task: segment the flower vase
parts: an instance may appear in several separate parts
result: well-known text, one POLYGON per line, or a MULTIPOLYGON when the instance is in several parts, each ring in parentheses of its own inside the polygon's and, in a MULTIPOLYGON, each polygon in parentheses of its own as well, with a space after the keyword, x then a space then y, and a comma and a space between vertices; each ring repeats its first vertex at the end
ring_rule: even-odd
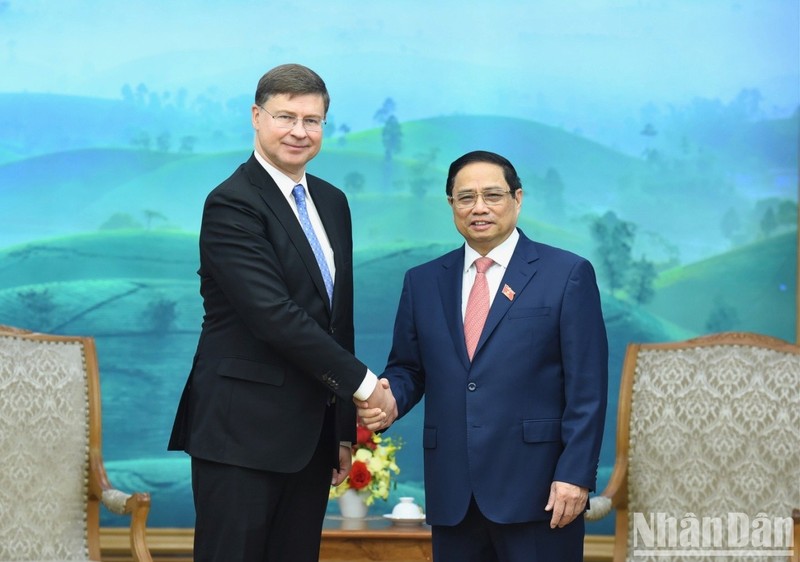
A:
POLYGON ((362 519, 366 517, 368 509, 363 497, 355 490, 351 488, 345 491, 338 499, 339 508, 342 516, 348 519, 362 519))

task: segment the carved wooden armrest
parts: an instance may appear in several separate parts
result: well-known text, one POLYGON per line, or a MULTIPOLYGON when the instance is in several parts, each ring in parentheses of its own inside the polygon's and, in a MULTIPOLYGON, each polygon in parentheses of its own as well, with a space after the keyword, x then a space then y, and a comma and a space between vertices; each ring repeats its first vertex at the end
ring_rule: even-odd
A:
POLYGON ((107 488, 102 491, 101 503, 113 513, 121 515, 131 514, 130 535, 130 544, 135 562, 152 562, 152 558, 146 543, 146 523, 151 501, 149 493, 137 493, 129 494, 114 488, 107 488))
POLYGON ((590 497, 590 508, 585 512, 584 516, 587 521, 597 521, 607 516, 612 511, 612 502, 611 498, 601 495, 590 497))

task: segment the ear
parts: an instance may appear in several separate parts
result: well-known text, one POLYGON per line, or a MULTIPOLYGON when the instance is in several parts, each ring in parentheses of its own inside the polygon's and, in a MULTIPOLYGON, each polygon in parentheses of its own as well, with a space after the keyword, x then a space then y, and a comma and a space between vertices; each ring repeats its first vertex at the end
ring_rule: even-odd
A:
POLYGON ((258 122, 258 118, 260 111, 260 107, 254 103, 251 108, 251 120, 252 126, 254 130, 258 130, 259 127, 258 122))

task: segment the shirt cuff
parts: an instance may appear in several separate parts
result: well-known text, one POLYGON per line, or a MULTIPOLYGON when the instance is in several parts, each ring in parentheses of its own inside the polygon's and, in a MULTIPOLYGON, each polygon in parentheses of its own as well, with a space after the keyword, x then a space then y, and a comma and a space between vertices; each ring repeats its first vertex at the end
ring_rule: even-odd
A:
POLYGON ((367 368, 366 374, 361 384, 353 395, 355 399, 363 401, 367 400, 374 390, 378 382, 377 376, 367 368))

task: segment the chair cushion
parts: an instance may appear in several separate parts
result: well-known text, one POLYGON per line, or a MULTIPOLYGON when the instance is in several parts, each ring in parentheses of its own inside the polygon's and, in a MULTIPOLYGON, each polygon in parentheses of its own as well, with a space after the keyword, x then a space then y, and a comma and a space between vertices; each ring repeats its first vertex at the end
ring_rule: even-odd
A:
POLYGON ((4 451, 0 458, 0 561, 38 560, 88 560, 86 520, 88 465, 88 415, 87 386, 82 345, 77 342, 66 343, 34 340, 6 334, 0 336, 0 451, 4 451))
POLYGON ((800 426, 800 355, 744 345, 721 345, 679 349, 642 349, 638 356, 631 403, 628 476, 629 552, 634 548, 634 514, 660 514, 680 520, 690 514, 699 518, 721 516, 739 512, 754 518, 761 512, 770 518, 787 518, 800 503, 800 444, 797 431, 800 426))

